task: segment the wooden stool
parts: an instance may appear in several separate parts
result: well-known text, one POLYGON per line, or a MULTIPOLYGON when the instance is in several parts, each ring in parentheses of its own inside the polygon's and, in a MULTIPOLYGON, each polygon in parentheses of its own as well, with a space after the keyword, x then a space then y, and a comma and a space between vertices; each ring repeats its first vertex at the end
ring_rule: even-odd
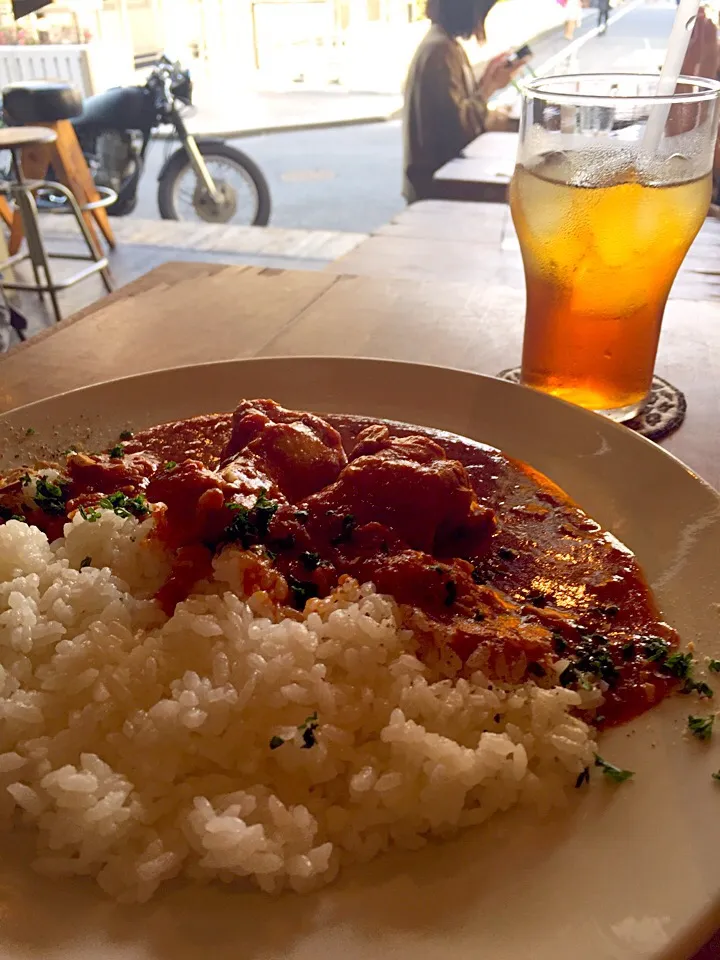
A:
MULTIPOLYGON (((25 177, 34 180, 46 180, 51 166, 53 173, 52 179, 58 181, 71 191, 83 212, 86 225, 98 255, 103 254, 95 229, 96 224, 112 249, 116 244, 106 210, 101 206, 95 206, 101 201, 69 118, 82 114, 82 97, 77 89, 68 84, 48 81, 27 81, 8 85, 2 91, 4 112, 13 124, 43 126, 54 132, 55 136, 48 142, 36 142, 23 148, 21 168, 25 177)), ((22 219, 16 210, 12 220, 9 248, 11 256, 18 252, 23 236, 22 219)))
POLYGON ((113 289, 107 259, 98 250, 85 219, 86 212, 81 209, 73 192, 63 184, 40 180, 26 180, 19 157, 20 152, 30 149, 48 149, 54 145, 57 134, 46 126, 40 127, 23 126, 0 129, 0 148, 11 152, 15 181, 0 185, 4 192, 10 194, 15 202, 13 227, 18 220, 21 225, 20 240, 24 236, 27 242, 28 253, 10 252, 10 257, 0 264, 0 273, 28 258, 31 262, 35 283, 3 279, 4 288, 38 292, 41 298, 46 291, 50 296, 56 319, 62 318, 56 293, 98 272, 109 292, 113 289), (35 197, 41 191, 62 195, 67 208, 75 217, 88 250, 87 254, 51 254, 46 250, 39 228, 38 210, 35 197), (91 261, 90 265, 62 280, 55 280, 51 272, 49 260, 53 258, 91 261))

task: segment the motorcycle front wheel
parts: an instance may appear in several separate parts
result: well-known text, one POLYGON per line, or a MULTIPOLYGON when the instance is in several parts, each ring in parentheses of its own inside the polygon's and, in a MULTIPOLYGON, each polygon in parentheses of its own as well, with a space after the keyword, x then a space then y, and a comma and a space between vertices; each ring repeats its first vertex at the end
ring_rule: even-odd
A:
POLYGON ((263 226, 269 222, 271 207, 270 191, 266 180, 258 166, 243 152, 221 142, 205 143, 199 141, 197 145, 220 196, 219 203, 212 199, 196 176, 185 149, 181 148, 170 157, 158 184, 158 206, 162 218, 186 221, 263 226))

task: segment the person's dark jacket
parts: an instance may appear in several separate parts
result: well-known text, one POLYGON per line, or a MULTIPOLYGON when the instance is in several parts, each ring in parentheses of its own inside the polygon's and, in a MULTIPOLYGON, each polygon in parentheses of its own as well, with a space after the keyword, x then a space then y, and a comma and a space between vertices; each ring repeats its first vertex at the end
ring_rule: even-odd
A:
POLYGON ((448 35, 440 26, 433 24, 417 49, 409 69, 406 85, 403 121, 404 163, 403 195, 409 203, 431 195, 432 175, 484 131, 487 105, 477 91, 472 68, 464 49, 456 39, 448 35))

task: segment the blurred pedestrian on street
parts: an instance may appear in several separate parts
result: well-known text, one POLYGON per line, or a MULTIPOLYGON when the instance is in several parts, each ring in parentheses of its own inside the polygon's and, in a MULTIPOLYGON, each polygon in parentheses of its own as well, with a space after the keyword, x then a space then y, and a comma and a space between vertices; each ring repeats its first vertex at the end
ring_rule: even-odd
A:
POLYGON ((601 34, 606 33, 610 9, 610 0, 598 0, 598 25, 601 34))
POLYGON ((582 5, 581 0, 557 0, 565 9, 565 20, 564 35, 566 40, 571 41, 574 37, 575 31, 581 20, 582 16, 582 5))
POLYGON ((476 79, 468 57, 458 38, 476 37, 481 42, 485 40, 484 26, 487 15, 498 0, 429 0, 427 12, 432 24, 413 57, 406 82, 403 122, 404 168, 403 195, 409 203, 431 196, 433 174, 492 124, 493 114, 486 105, 492 95, 506 86, 526 63, 525 59, 508 62, 510 50, 500 54, 489 61, 480 77, 476 79))

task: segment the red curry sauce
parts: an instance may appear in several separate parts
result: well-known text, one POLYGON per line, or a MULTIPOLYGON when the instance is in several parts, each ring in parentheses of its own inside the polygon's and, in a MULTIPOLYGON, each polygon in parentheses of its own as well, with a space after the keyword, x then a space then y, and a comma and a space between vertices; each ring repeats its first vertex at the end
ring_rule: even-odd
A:
MULTIPOLYGON (((482 668, 501 681, 557 682, 559 661, 563 685, 601 684, 605 700, 594 719, 604 725, 619 723, 652 706, 678 684, 677 635, 662 619, 633 554, 583 513, 560 489, 534 470, 482 444, 424 429, 348 416, 317 416, 285 410, 268 400, 242 402, 233 415, 206 416, 158 426, 138 434, 105 455, 69 455, 64 481, 65 517, 81 507, 91 510, 102 496, 118 492, 161 506, 155 510, 156 534, 174 555, 172 574, 157 596, 168 613, 211 571, 212 554, 232 542, 253 555, 258 583, 271 575, 287 584, 287 602, 300 610, 309 598, 327 596, 344 573, 394 596, 419 641, 419 655, 450 677, 482 668)), ((0 509, 5 516, 19 509, 16 480, 0 488, 0 509)), ((27 518, 57 537, 64 517, 35 511, 27 518)))

